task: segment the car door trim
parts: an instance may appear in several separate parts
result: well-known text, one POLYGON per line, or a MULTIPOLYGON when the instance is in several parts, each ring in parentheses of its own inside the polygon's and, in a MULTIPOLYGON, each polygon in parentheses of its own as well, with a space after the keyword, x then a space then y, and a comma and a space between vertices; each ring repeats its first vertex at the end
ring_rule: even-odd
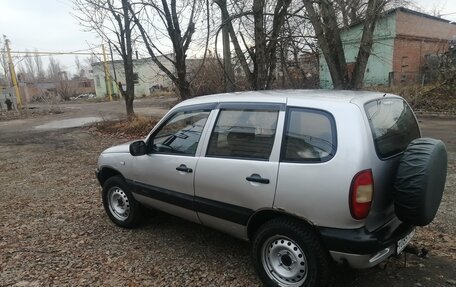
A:
POLYGON ((132 188, 134 193, 135 193, 158 200, 178 206, 187 209, 194 210, 193 200, 193 196, 185 193, 177 192, 162 188, 146 184, 139 182, 126 179, 127 184, 129 184, 132 188))
POLYGON ((246 226, 250 217, 254 214, 253 210, 243 207, 201 197, 195 197, 188 194, 174 191, 131 180, 126 179, 127 184, 131 186, 133 192, 144 196, 158 200, 191 210, 209 215, 241 225, 246 226))

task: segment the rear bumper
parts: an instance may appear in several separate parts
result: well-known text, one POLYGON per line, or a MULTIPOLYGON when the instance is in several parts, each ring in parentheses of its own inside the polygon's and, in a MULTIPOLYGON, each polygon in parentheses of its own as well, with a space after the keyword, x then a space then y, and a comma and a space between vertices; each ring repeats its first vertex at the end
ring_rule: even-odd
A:
POLYGON ((347 263, 354 268, 369 268, 375 266, 389 257, 396 254, 396 245, 399 240, 405 237, 413 231, 415 227, 404 223, 396 218, 382 227, 372 232, 363 227, 358 229, 341 229, 321 227, 319 229, 324 242, 334 260, 341 263, 347 263))

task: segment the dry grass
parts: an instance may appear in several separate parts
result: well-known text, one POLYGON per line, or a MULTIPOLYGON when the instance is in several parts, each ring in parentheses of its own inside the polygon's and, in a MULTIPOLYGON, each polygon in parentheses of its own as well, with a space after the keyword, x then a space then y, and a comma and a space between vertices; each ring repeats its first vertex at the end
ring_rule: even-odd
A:
POLYGON ((177 96, 175 92, 173 91, 167 91, 162 90, 158 91, 155 91, 150 94, 152 95, 150 96, 159 98, 166 97, 175 97, 177 96))
POLYGON ((113 120, 107 120, 97 123, 90 128, 90 130, 99 133, 106 135, 109 135, 122 138, 138 138, 145 137, 150 131, 157 123, 161 119, 154 117, 142 116, 138 116, 131 119, 113 120))

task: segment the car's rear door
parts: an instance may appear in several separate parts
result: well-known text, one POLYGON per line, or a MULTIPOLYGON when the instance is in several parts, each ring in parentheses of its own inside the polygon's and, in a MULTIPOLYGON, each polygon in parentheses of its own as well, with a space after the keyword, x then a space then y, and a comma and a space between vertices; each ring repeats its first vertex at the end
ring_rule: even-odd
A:
POLYGON ((206 140, 207 149, 198 162, 195 177, 195 208, 202 223, 221 230, 242 238, 245 234, 245 227, 250 216, 257 210, 263 208, 271 208, 273 204, 278 170, 278 160, 280 151, 281 127, 283 125, 285 104, 267 103, 263 104, 233 103, 223 103, 218 106, 218 114, 214 121, 213 128, 206 140))

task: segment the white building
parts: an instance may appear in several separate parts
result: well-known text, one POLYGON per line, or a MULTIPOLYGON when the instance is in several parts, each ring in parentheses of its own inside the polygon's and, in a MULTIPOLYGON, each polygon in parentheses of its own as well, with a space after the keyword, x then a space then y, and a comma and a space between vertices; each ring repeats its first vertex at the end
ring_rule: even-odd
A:
MULTIPOLYGON (((172 82, 160 68, 149 58, 142 59, 133 59, 134 73, 137 74, 137 83, 135 83, 135 97, 138 97, 150 95, 152 91, 159 89, 166 89, 172 87, 172 82)), ((97 97, 103 97, 107 95, 104 67, 104 62, 97 62, 92 64, 92 75, 95 82, 95 88, 97 97)), ((123 64, 123 60, 117 60, 108 62, 112 84, 111 88, 112 94, 118 94, 118 91, 115 78, 117 78, 117 82, 121 82, 125 90, 125 77, 123 64), (113 63, 115 70, 114 74, 113 63)), ((172 72, 174 73, 174 67, 171 62, 167 60, 163 55, 156 58, 158 58, 160 62, 172 72)), ((168 57, 172 57, 172 55, 167 55, 168 57)))

